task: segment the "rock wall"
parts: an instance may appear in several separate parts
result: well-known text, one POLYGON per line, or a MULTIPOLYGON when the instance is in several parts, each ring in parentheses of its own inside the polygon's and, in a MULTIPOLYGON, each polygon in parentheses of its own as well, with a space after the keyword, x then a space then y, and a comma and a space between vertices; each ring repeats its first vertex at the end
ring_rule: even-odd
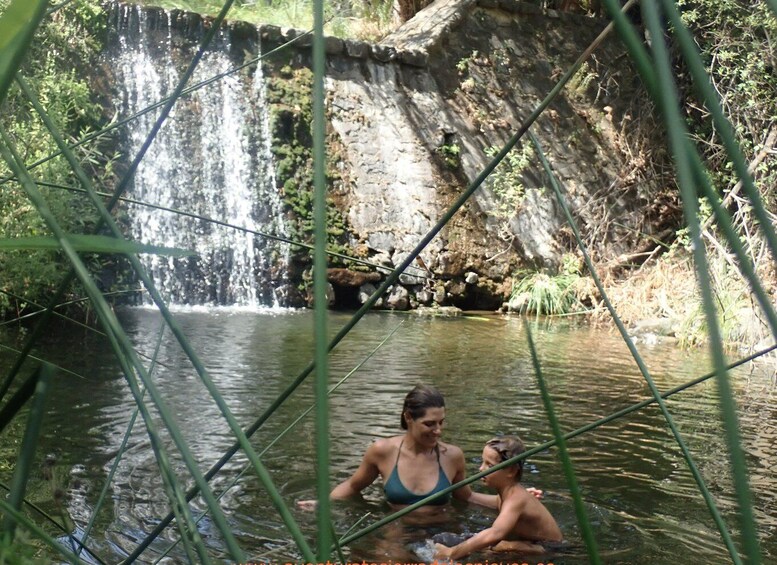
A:
MULTIPOLYGON (((606 25, 606 20, 540 10, 536 5, 508 0, 436 0, 378 45, 327 37, 326 99, 332 203, 343 222, 339 241, 347 253, 388 268, 399 263, 429 231, 453 201, 478 175, 564 72, 606 25)), ((528 148, 515 147, 507 163, 500 166, 421 255, 421 260, 403 276, 402 283, 382 305, 401 309, 434 303, 472 309, 496 309, 509 297, 513 274, 522 267, 555 269, 574 245, 536 158, 528 148)), ((629 118, 628 100, 638 87, 615 38, 601 46, 590 63, 533 126, 586 234, 590 235, 599 256, 615 256, 635 247, 654 230, 642 210, 650 209, 651 186, 632 183, 630 156, 620 148, 619 137, 629 118)), ((262 60, 265 76, 274 81, 292 80, 296 70, 309 68, 312 37, 298 30, 233 23, 231 29, 233 49, 266 52, 293 39, 294 44, 262 60)), ((332 273, 334 303, 349 307, 363 300, 372 282, 332 273)), ((176 14, 188 32, 199 25, 194 15, 176 14)), ((308 266, 305 256, 299 255, 297 274, 303 288, 308 266)), ((300 104, 275 98, 288 117, 300 104)), ((345 264, 349 268, 381 273, 381 269, 345 264)), ((274 143, 284 144, 283 128, 277 128, 274 143)), ((295 128, 308 117, 300 110, 295 128)), ((307 155, 298 162, 302 168, 310 165, 307 155)))

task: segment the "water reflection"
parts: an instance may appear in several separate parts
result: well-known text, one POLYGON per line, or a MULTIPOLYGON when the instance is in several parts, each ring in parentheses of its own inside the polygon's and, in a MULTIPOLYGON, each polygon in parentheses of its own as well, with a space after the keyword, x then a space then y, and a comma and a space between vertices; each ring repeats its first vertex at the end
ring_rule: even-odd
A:
MULTIPOLYGON (((434 383, 446 394, 447 416, 444 438, 465 450, 470 474, 476 470, 483 442, 496 433, 519 434, 530 447, 551 439, 520 320, 507 318, 429 319, 393 314, 368 315, 331 355, 331 382, 335 382, 364 358, 402 320, 402 328, 331 397, 331 470, 333 483, 350 475, 371 440, 399 433, 399 414, 404 394, 418 382, 434 383)), ((720 538, 659 410, 651 406, 569 441, 569 448, 604 559, 614 563, 655 563, 669 558, 712 563, 727 561, 720 538)), ((86 525, 135 405, 103 340, 69 330, 55 332, 42 347, 50 358, 83 375, 84 380, 60 375, 49 409, 40 453, 57 455, 57 475, 68 487, 67 511, 81 529, 86 525)), ((268 313, 218 311, 178 313, 177 318, 239 423, 249 426, 308 364, 313 355, 312 318, 309 312, 268 313)), ((603 330, 556 325, 535 327, 535 339, 547 382, 566 432, 649 397, 649 391, 620 338, 603 330)), ((96 526, 95 548, 112 563, 135 545, 168 509, 147 436, 139 420, 96 526)), ((230 430, 175 339, 164 333, 153 378, 202 469, 209 468, 234 441, 230 430)), ((738 371, 735 379, 765 561, 777 555, 777 484, 772 471, 777 450, 774 388, 766 373, 738 371)), ((733 490, 713 382, 709 381, 666 401, 729 525, 735 526, 733 490)), ((299 556, 259 481, 249 472, 222 501, 234 531, 250 557, 278 560, 299 556)), ((401 523, 358 540, 348 550, 352 559, 398 559, 423 545, 425 538, 439 531, 473 532, 491 523, 492 511, 457 504, 447 510, 444 524, 422 527, 401 523)), ((314 496, 314 424, 309 417, 269 450, 264 461, 287 502, 314 496)), ((572 545, 554 563, 586 563, 572 505, 555 450, 537 454, 527 463, 525 482, 550 492, 545 501, 572 545)), ((659 388, 667 390, 709 371, 705 354, 655 345, 641 350, 659 388)), ((338 501, 334 506, 335 529, 341 534, 367 514, 366 525, 390 513, 378 484, 365 491, 364 500, 338 501)), ((313 379, 304 383, 251 440, 259 451, 312 403, 313 379)), ((159 337, 160 318, 150 310, 136 309, 121 314, 138 351, 152 357, 159 337)), ((217 493, 233 480, 247 460, 239 453, 213 482, 217 493)), ((45 480, 35 476, 31 495, 47 509, 57 510, 45 480)), ((294 509, 294 515, 310 538, 315 537, 315 515, 294 509)), ((211 547, 221 546, 208 519, 200 528, 211 547)), ((172 528, 153 548, 162 549, 177 536, 172 528)), ((332 314, 331 333, 347 321, 347 315, 332 314)), ((185 478, 185 468, 172 449, 176 473, 185 478)), ((4 443, 2 457, 13 458, 13 446, 4 443)), ((181 552, 172 552, 174 563, 183 559, 181 552)))

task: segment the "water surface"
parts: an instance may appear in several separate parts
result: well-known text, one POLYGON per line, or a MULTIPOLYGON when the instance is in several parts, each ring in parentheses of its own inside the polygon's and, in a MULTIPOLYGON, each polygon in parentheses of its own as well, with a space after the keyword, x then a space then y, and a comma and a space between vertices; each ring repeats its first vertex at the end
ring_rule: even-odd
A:
MULTIPOLYGON (((387 343, 331 396, 331 461, 333 481, 345 480, 373 439, 399 433, 399 414, 404 394, 418 382, 434 384, 446 395, 447 417, 444 439, 462 447, 468 460, 468 473, 476 472, 483 443, 497 433, 517 434, 530 448, 551 438, 520 319, 489 316, 449 319, 378 313, 366 316, 332 354, 330 369, 333 383, 362 361, 398 324, 405 322, 387 343)), ((568 445, 604 562, 645 564, 676 560, 710 563, 730 563, 715 526, 659 410, 654 405, 574 439, 568 445)), ((104 339, 69 327, 57 327, 40 347, 47 357, 84 377, 59 374, 51 397, 30 497, 51 513, 67 512, 73 532, 85 528, 133 413, 134 401, 104 339), (44 479, 46 455, 55 457, 52 480, 44 479), (59 487, 67 493, 61 506, 53 492, 59 487)), ((206 310, 177 313, 177 318, 240 424, 248 427, 313 358, 312 313, 304 312, 206 310)), ((540 323, 533 326, 543 370, 564 430, 571 431, 649 396, 649 390, 617 334, 582 326, 540 323)), ((159 343, 158 363, 152 375, 203 470, 209 468, 234 441, 226 423, 169 332, 160 335, 160 317, 151 310, 131 309, 120 314, 138 351, 150 357, 159 343)), ((107 562, 116 563, 169 511, 148 438, 138 420, 90 542, 107 562)), ((734 377, 765 563, 777 559, 777 480, 772 471, 777 458, 777 431, 774 386, 767 366, 735 370, 734 377)), ((666 402, 729 526, 736 532, 735 503, 713 381, 709 381, 674 396, 666 402)), ((223 499, 223 506, 237 538, 252 560, 283 561, 300 557, 260 482, 249 471, 223 499)), ((404 521, 354 542, 346 551, 352 561, 417 560, 413 550, 439 531, 474 532, 489 525, 495 514, 490 510, 453 504, 436 523, 418 525, 404 521)), ((315 496, 314 425, 309 416, 269 450, 263 459, 288 505, 315 496)), ((572 547, 552 559, 554 563, 587 563, 568 490, 555 449, 530 458, 523 482, 548 491, 545 501, 572 547)), ((706 355, 699 351, 682 351, 670 345, 639 346, 659 389, 668 390, 709 371, 706 355)), ((334 527, 341 534, 366 515, 362 527, 390 513, 377 482, 360 500, 338 501, 333 506, 334 527)), ((306 381, 251 439, 259 451, 311 404, 313 380, 306 381)), ((213 482, 219 492, 237 476, 247 460, 239 453, 213 482)), ((200 523, 200 531, 217 557, 224 548, 209 517, 200 523)), ((2 460, 13 462, 18 444, 10 441, 22 426, 17 421, 2 444, 2 460)), ((293 508, 294 515, 311 541, 315 538, 315 515, 293 508)), ((148 563, 177 536, 172 528, 143 557, 148 563)), ((333 313, 329 322, 333 334, 348 319, 348 315, 333 313)), ((166 562, 183 562, 184 554, 176 547, 166 562)), ((483 552, 478 558, 494 562, 507 557, 483 552)), ((9 482, 12 465, 0 465, 3 481, 9 482)), ((184 464, 174 457, 176 471, 184 477, 184 464)), ((3 369, 12 358, 2 352, 3 369)), ((195 499, 193 509, 203 509, 203 502, 195 499)))

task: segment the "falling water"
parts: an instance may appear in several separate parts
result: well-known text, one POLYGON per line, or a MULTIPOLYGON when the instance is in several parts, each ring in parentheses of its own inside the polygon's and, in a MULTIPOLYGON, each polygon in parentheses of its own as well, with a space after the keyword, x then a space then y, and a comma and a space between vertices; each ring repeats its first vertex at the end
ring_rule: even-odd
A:
MULTIPOLYGON (((269 122, 260 65, 248 79, 235 72, 179 100, 142 161, 134 177, 132 198, 245 228, 240 230, 135 204, 127 208, 133 239, 146 243, 193 250, 197 257, 173 258, 156 255, 143 256, 144 264, 162 295, 173 304, 236 305, 245 306, 276 305, 273 289, 284 279, 287 248, 250 231, 286 236, 270 155, 269 122)), ((116 73, 120 98, 116 103, 123 118, 158 102, 173 91, 196 49, 202 30, 175 30, 170 13, 147 12, 136 6, 120 6, 115 10, 116 50, 110 57, 116 73), (158 19, 149 14, 165 14, 158 19)), ((235 67, 243 61, 233 59, 229 32, 220 32, 187 85, 192 85, 235 67)), ((131 122, 127 130, 125 152, 128 163, 138 153, 159 114, 158 108, 131 122)))

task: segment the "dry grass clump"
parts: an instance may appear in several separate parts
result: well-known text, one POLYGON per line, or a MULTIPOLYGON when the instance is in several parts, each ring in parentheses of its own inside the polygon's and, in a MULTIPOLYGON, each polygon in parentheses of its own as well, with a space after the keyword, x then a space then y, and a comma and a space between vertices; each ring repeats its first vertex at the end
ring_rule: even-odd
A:
MULTIPOLYGON (((619 281, 607 281, 608 294, 616 310, 626 325, 676 337, 682 345, 694 346, 706 343, 708 338, 707 326, 692 259, 686 250, 677 248, 649 266, 644 266, 629 278, 619 281)), ((719 252, 709 255, 711 277, 719 324, 724 342, 729 348, 756 349, 770 344, 772 338, 761 310, 733 262, 724 254, 719 252)), ((762 282, 772 297, 775 293, 774 272, 760 272, 762 282)), ((600 321, 609 319, 609 314, 600 303, 593 318, 600 321)))

